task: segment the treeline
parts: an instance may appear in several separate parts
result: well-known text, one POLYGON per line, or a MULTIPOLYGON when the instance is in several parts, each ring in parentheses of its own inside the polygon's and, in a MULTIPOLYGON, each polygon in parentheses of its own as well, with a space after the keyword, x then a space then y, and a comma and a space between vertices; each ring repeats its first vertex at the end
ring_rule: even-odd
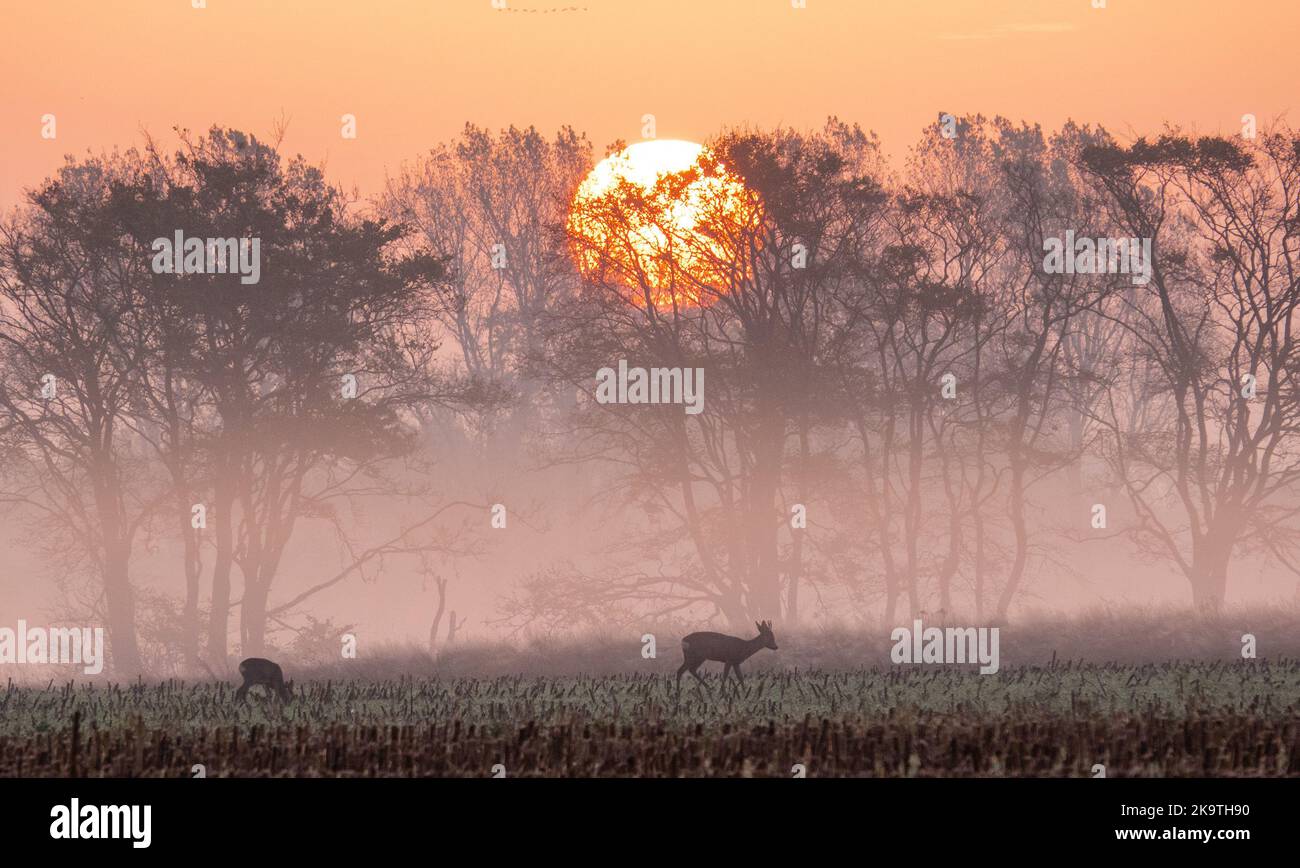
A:
MULTIPOLYGON (((1168 133, 1124 147, 1104 131, 1070 124, 1050 137, 1036 127, 973 117, 928 129, 899 172, 885 166, 873 136, 834 120, 818 132, 737 130, 718 136, 695 176, 707 179, 726 169, 744 179, 753 202, 737 207, 723 184, 701 204, 702 230, 683 233, 671 213, 683 183, 666 180, 651 192, 623 188, 582 206, 561 242, 587 267, 575 293, 554 300, 542 317, 543 346, 526 353, 537 376, 566 384, 582 396, 548 443, 567 462, 602 461, 612 554, 539 572, 506 602, 515 623, 596 624, 711 611, 742 627, 757 615, 794 622, 811 605, 833 617, 871 610, 889 623, 924 612, 1002 621, 1022 593, 1030 570, 1066 572, 1079 553, 1124 545, 1136 580, 1142 563, 1173 565, 1185 577, 1195 606, 1213 609, 1223 604, 1234 557, 1293 576, 1296 550, 1295 353, 1291 325, 1296 302, 1300 140, 1284 127, 1250 140, 1168 133), (636 365, 708 371, 703 415, 683 414, 680 406, 630 407, 593 401, 593 373, 625 357, 636 365), (660 239, 653 263, 628 248, 632 234, 660 239), (593 221, 616 232, 582 232, 593 221)), ((514 212, 471 188, 512 189, 505 179, 471 172, 468 190, 434 157, 388 196, 389 213, 422 214, 422 222, 498 228, 457 249, 462 259, 487 263, 487 243, 537 237, 493 223, 492 215, 514 212)), ((491 152, 493 166, 511 165, 518 145, 471 130, 458 154, 491 152)))
MULTIPOLYGON (((316 518, 335 528, 347 554, 340 579, 414 546, 430 518, 415 519, 364 552, 351 547, 350 508, 376 495, 414 501, 424 494, 408 470, 417 453, 418 419, 431 407, 472 399, 473 386, 439 372, 429 309, 445 266, 431 257, 394 258, 389 252, 404 230, 394 224, 353 216, 343 195, 315 169, 239 132, 215 129, 169 156, 153 148, 73 161, 31 193, 0 233, 0 427, 5 499, 15 514, 40 529, 29 536, 56 578, 85 573, 97 580, 84 617, 101 618, 108 630, 112 664, 120 674, 141 671, 132 561, 161 540, 176 543, 184 585, 176 652, 183 667, 225 666, 235 607, 241 654, 261 653, 271 620, 317 591, 272 604, 270 596, 290 541, 303 521, 316 518), (196 239, 259 239, 260 282, 251 285, 230 274, 158 270, 155 241, 178 232, 196 239)), ((195 251, 193 266, 205 261, 207 249, 195 251)))
POLYGON ((1057 133, 974 116, 927 129, 903 166, 887 166, 872 135, 834 120, 817 132, 728 130, 712 141, 693 178, 729 172, 745 181, 749 206, 703 201, 699 230, 685 234, 668 215, 682 180, 667 179, 650 192, 620 188, 572 213, 573 194, 595 160, 587 140, 567 128, 549 140, 531 129, 492 134, 474 127, 408 166, 373 203, 352 203, 315 168, 245 134, 217 128, 165 156, 156 147, 73 161, 31 193, 0 232, 0 491, 18 522, 39 522, 51 570, 93 578, 91 608, 106 621, 117 671, 140 670, 132 560, 161 539, 177 547, 180 666, 225 662, 236 625, 240 653, 257 653, 320 589, 402 561, 474 550, 444 529, 453 512, 493 505, 434 486, 427 466, 452 454, 460 476, 500 479, 503 500, 539 485, 585 541, 537 568, 500 602, 504 625, 548 631, 667 619, 800 622, 814 612, 895 620, 937 610, 1002 621, 1055 549, 1105 539, 1182 571, 1196 606, 1222 605, 1233 560, 1248 557, 1289 572, 1296 562, 1295 350, 1290 325, 1299 294, 1300 137, 1281 127, 1252 140, 1167 134, 1123 146, 1102 130, 1070 124, 1057 133), (623 360, 633 365, 705 370, 703 413, 595 401, 596 373, 623 360), (259 282, 232 274, 154 269, 155 241, 181 232, 192 239, 259 238, 259 282), (272 597, 296 533, 324 521, 340 542, 340 572, 304 592, 272 597), (382 500, 401 520, 364 544, 356 504, 382 500), (663 248, 652 269, 626 242, 630 229, 655 228, 663 248))

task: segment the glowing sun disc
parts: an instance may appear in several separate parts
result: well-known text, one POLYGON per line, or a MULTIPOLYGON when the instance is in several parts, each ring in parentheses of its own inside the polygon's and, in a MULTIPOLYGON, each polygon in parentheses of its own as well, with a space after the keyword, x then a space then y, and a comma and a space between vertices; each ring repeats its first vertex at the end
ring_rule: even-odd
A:
POLYGON ((701 286, 718 286, 730 271, 727 243, 721 239, 751 218, 755 208, 744 182, 711 160, 703 145, 681 140, 652 140, 634 144, 596 164, 577 190, 568 223, 575 260, 584 276, 627 287, 629 299, 643 306, 647 292, 654 306, 707 304, 701 297, 701 286), (700 168, 706 170, 689 180, 657 187, 662 178, 700 168))

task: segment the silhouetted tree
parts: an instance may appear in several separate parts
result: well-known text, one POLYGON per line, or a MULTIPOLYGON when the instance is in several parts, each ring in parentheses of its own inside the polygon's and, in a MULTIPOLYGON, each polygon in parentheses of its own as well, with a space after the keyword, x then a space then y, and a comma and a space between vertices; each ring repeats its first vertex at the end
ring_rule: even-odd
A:
POLYGON ((0 228, 0 434, 13 444, 4 500, 34 510, 48 554, 56 560, 74 557, 99 575, 113 668, 128 677, 141 671, 130 564, 133 545, 152 508, 147 456, 133 442, 128 420, 135 377, 145 361, 139 346, 118 336, 137 328, 144 309, 143 287, 148 283, 149 255, 125 230, 115 185, 130 174, 131 155, 70 163, 27 197, 27 204, 0 228))
POLYGON ((1190 137, 1174 130, 1153 141, 1142 139, 1127 147, 1105 142, 1083 150, 1079 161, 1106 193, 1109 217, 1125 234, 1153 240, 1154 266, 1150 284, 1129 299, 1125 323, 1137 361, 1160 378, 1148 399, 1168 409, 1172 426, 1132 427, 1125 418, 1135 410, 1118 400, 1099 407, 1095 416, 1106 428, 1114 471, 1138 517, 1131 535, 1145 549, 1171 559, 1187 577, 1196 606, 1213 609, 1223 604, 1233 552, 1250 548, 1271 555, 1292 571, 1296 571, 1296 482, 1300 469, 1292 445, 1300 415, 1294 376, 1299 362, 1293 329, 1300 293, 1300 139, 1282 128, 1253 141, 1190 137))

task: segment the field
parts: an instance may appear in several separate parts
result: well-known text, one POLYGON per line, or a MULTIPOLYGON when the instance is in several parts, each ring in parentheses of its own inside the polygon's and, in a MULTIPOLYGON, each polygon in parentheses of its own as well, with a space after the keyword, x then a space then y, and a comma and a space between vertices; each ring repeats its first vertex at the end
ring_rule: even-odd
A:
POLYGON ((718 664, 707 664, 708 691, 686 677, 679 695, 672 679, 681 657, 666 628, 656 658, 642 657, 640 635, 452 646, 435 655, 407 647, 378 647, 351 659, 283 660, 297 697, 285 707, 255 688, 244 705, 232 701, 238 679, 67 682, 53 672, 0 687, 0 776, 445 776, 452 777, 605 776, 788 777, 801 765, 807 776, 1093 776, 1102 765, 1107 776, 1300 776, 1300 609, 1283 605, 1210 617, 1164 611, 1030 619, 1002 629, 1000 672, 980 676, 973 666, 891 665, 888 634, 852 628, 781 634, 779 652, 763 651, 745 664, 745 686, 721 687, 718 664), (1243 635, 1257 641, 1261 659, 1241 659, 1243 635))
POLYGON ((243 706, 232 703, 233 687, 222 682, 22 687, 11 684, 0 700, 0 776, 194 776, 200 764, 206 776, 792 776, 800 763, 808 776, 1091 776, 1099 763, 1108 776, 1300 776, 1300 663, 1288 661, 1194 662, 1138 665, 1071 664, 1009 668, 989 677, 949 668, 864 669, 840 671, 761 671, 748 676, 744 687, 723 690, 715 674, 711 693, 684 681, 680 698, 665 674, 311 681, 286 708, 259 694, 243 706))

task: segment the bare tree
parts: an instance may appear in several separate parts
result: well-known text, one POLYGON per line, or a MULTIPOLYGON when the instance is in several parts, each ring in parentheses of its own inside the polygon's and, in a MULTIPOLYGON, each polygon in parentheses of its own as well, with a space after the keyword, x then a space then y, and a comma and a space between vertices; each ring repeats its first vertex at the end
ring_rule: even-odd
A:
POLYGON ((148 254, 126 232, 114 186, 130 172, 128 156, 116 159, 89 159, 68 165, 28 197, 28 205, 0 230, 0 435, 14 443, 10 481, 3 496, 6 501, 35 511, 52 546, 81 553, 100 578, 113 667, 127 677, 141 671, 129 561, 134 542, 151 511, 155 487, 127 426, 133 381, 144 361, 136 346, 117 337, 135 326, 143 306, 141 287, 147 283, 148 254))
POLYGON ((1153 141, 1140 139, 1128 148, 1107 142, 1084 150, 1079 161, 1108 195, 1109 217, 1124 234, 1149 239, 1155 253, 1150 284, 1130 301, 1125 322, 1137 357, 1159 376, 1159 391, 1148 397, 1167 406, 1173 426, 1133 430, 1120 400, 1103 406, 1094 417, 1106 427, 1114 470, 1138 517, 1131 536, 1149 551, 1158 551, 1175 562, 1188 580, 1196 606, 1213 609, 1223 604, 1233 552, 1249 548, 1264 552, 1295 571, 1297 460, 1291 443, 1300 415, 1294 376, 1298 360, 1292 326, 1300 296, 1300 216, 1300 142, 1289 129, 1279 128, 1253 142, 1190 137, 1173 130, 1153 141))
POLYGON ((623 564, 585 582, 580 569, 543 573, 529 587, 531 601, 516 600, 516 612, 552 605, 581 609, 599 600, 645 607, 645 614, 662 617, 701 606, 739 625, 754 617, 781 618, 789 604, 804 550, 793 545, 788 514, 780 511, 785 489, 813 464, 816 423, 835 403, 817 369, 839 351, 831 287, 851 278, 852 255, 882 197, 876 176, 880 163, 872 138, 834 121, 820 134, 733 132, 718 138, 689 171, 664 176, 650 191, 624 184, 576 207, 571 238, 579 257, 587 262, 587 289, 566 309, 549 316, 548 372, 586 395, 557 444, 573 461, 599 459, 618 469, 602 496, 642 514, 621 529, 636 541, 622 540, 623 564), (638 365, 705 369, 708 384, 704 412, 688 416, 681 406, 620 407, 594 401, 594 374, 622 358, 635 359, 638 365), (684 233, 671 217, 673 202, 700 181, 699 231, 684 233), (674 253, 649 261, 635 239, 656 233, 674 253), (744 177, 746 194, 711 180, 744 177))

